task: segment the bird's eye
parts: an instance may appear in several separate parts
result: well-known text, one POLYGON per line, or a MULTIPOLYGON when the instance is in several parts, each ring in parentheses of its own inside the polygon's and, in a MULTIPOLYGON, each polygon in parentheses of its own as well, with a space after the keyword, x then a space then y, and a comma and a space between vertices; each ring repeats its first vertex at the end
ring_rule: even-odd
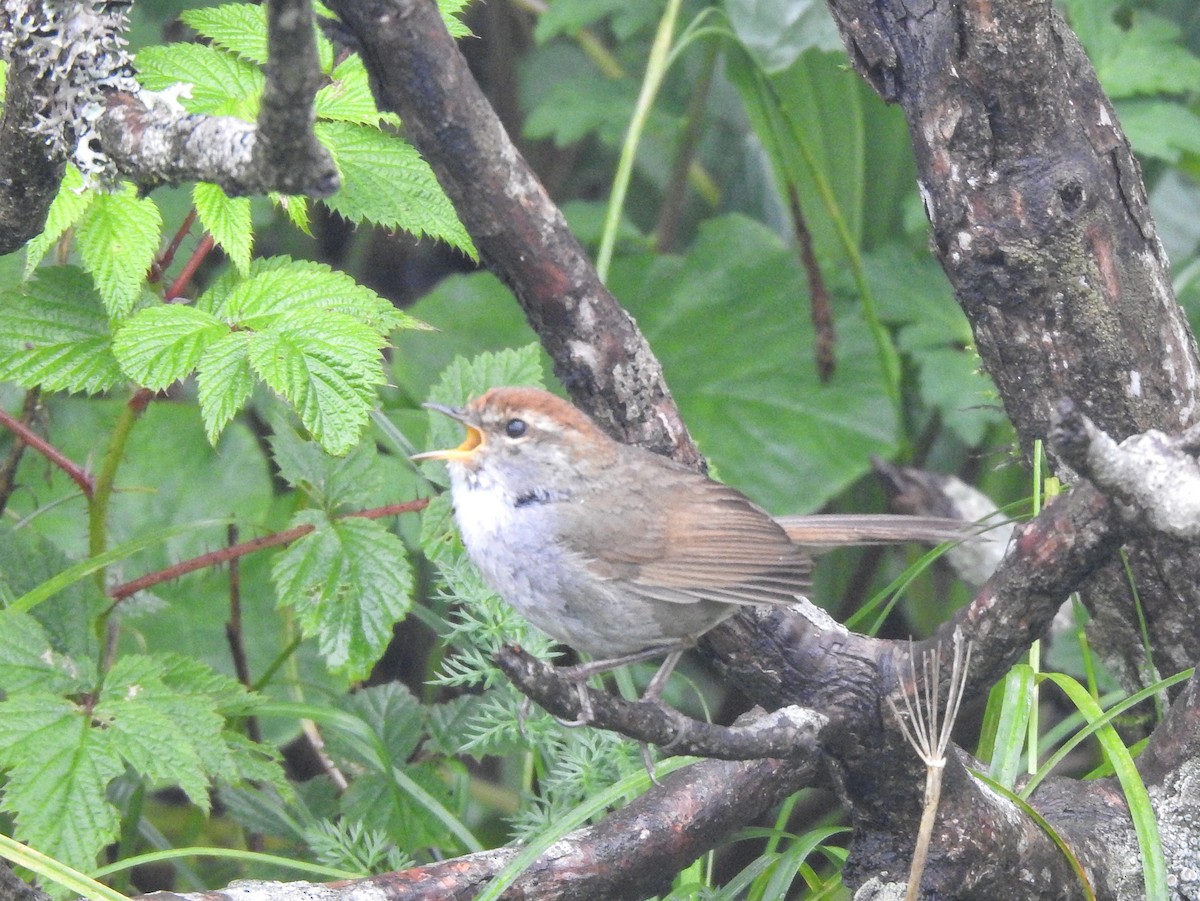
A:
POLYGON ((509 419, 505 426, 505 432, 508 437, 514 439, 522 437, 527 432, 527 425, 525 421, 519 418, 509 419))

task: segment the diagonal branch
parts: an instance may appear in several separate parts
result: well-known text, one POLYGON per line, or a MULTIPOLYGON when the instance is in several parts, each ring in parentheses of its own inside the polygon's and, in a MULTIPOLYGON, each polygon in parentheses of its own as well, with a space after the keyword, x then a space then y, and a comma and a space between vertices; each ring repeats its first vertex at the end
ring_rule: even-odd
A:
POLYGON ((400 114, 407 134, 430 164, 489 268, 510 287, 555 364, 555 372, 574 399, 611 433, 629 443, 642 444, 696 466, 701 461, 666 385, 660 365, 634 322, 601 282, 590 260, 537 178, 512 143, 472 75, 431 0, 335 0, 329 3, 357 38, 379 108, 400 114))

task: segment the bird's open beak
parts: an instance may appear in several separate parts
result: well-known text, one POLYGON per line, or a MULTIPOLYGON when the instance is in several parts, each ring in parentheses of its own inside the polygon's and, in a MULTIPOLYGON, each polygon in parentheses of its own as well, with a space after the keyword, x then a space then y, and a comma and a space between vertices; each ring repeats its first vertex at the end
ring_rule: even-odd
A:
POLYGON ((463 442, 457 448, 429 451, 413 455, 409 458, 414 461, 432 460, 465 461, 471 458, 476 450, 483 444, 483 433, 467 420, 467 414, 462 410, 435 403, 425 403, 424 407, 441 413, 461 423, 466 427, 467 433, 463 442))

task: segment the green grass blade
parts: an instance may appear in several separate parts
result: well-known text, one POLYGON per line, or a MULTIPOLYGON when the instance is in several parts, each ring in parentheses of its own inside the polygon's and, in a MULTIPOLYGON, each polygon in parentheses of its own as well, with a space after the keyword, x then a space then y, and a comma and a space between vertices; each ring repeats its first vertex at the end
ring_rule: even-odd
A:
POLYGON ((1086 898, 1095 901, 1096 895, 1078 858, 1049 822, 1044 819, 1028 802, 997 781, 978 771, 969 769, 972 775, 984 784, 1016 805, 1039 826, 1061 851, 1075 872, 1086 898))
POLYGON ((1010 789, 1014 786, 1017 776, 1024 771, 1022 761, 1032 700, 1035 675, 1031 667, 1024 664, 1018 664, 1013 666, 1006 675, 989 768, 991 778, 1010 789))
MULTIPOLYGON (((1169 897, 1165 858, 1150 797, 1127 749, 1112 725, 1104 725, 1097 730, 1096 735, 1113 766, 1128 805, 1137 837, 1142 859, 1146 896, 1151 901, 1165 901, 1169 897)), ((1103 719, 1104 713, 1086 689, 1076 680, 1061 674, 1047 673, 1041 676, 1057 685, 1090 721, 1103 719)))
POLYGON ((128 901, 126 896, 74 869, 4 834, 0 834, 0 855, 15 864, 22 866, 71 892, 94 901, 128 901))
MULTIPOLYGON (((1087 725, 1065 741, 1047 761, 1037 771, 1023 788, 1021 793, 1022 797, 1029 797, 1040 783, 1068 753, 1084 740, 1109 724, 1128 709, 1178 683, 1190 678, 1194 670, 1189 669, 1156 683, 1141 690, 1108 708, 1098 717, 1091 716, 1085 711, 1080 711, 1087 725)), ((1099 710, 1103 708, 1102 702, 1097 702, 1094 709, 1099 710)))
MULTIPOLYGON (((523 848, 477 897, 474 901, 496 901, 517 878, 553 844, 575 829, 632 793, 641 793, 648 789, 650 784, 648 774, 640 771, 623 778, 576 807, 558 820, 553 828, 530 840, 523 848)), ((695 763, 697 759, 692 757, 676 757, 657 763, 654 774, 659 778, 695 763)))
POLYGON ((107 865, 96 870, 93 875, 98 878, 146 864, 192 857, 225 858, 291 869, 332 880, 357 879, 365 875, 305 861, 241 849, 214 847, 184 847, 145 853, 128 857, 107 865))

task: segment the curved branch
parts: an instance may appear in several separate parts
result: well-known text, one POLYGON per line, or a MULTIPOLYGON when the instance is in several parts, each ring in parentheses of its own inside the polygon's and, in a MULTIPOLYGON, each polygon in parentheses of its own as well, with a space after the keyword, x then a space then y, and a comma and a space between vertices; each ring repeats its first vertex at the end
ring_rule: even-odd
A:
POLYGON ((657 745, 673 754, 686 754, 726 760, 747 760, 767 757, 819 759, 819 735, 829 720, 817 712, 797 707, 786 707, 725 727, 692 719, 664 705, 648 701, 632 702, 566 679, 546 664, 519 648, 503 648, 495 657, 497 664, 522 692, 556 717, 575 721, 584 714, 579 692, 587 693, 590 709, 590 726, 612 730, 635 740, 657 745))

